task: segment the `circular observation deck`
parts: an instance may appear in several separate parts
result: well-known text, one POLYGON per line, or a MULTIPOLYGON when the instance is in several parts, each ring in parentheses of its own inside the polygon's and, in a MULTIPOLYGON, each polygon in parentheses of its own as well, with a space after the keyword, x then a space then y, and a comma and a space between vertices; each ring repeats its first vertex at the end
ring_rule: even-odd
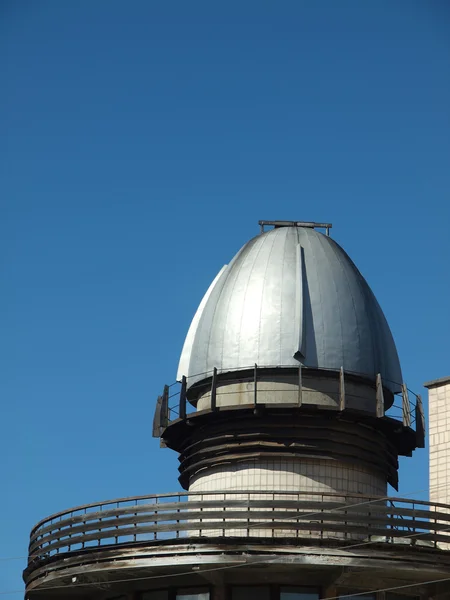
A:
POLYGON ((27 599, 97 598, 106 599, 133 592, 133 599, 147 598, 143 592, 169 585, 193 586, 216 585, 213 572, 219 573, 221 585, 261 580, 279 584, 313 585, 325 591, 324 584, 363 590, 378 589, 382 579, 398 585, 412 585, 417 593, 423 581, 445 579, 450 571, 450 506, 440 504, 397 498, 377 498, 359 495, 282 491, 215 491, 206 493, 179 493, 125 498, 77 507, 54 515, 38 523, 31 532, 28 565, 24 572, 27 599))

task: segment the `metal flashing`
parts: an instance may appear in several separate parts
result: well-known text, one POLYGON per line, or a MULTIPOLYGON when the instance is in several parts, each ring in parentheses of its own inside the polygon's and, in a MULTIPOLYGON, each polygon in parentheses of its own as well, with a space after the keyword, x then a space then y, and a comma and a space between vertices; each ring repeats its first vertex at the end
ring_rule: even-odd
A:
POLYGON ((429 389, 435 387, 442 385, 449 384, 450 384, 450 376, 446 376, 448 377, 444 377, 426 382, 423 385, 424 387, 429 389))

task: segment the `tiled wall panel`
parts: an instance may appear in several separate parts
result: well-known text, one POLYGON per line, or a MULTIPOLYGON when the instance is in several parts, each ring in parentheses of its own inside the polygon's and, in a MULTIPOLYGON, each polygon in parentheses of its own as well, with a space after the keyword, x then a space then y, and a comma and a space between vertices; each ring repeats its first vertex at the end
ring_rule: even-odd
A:
POLYGON ((438 503, 450 504, 450 380, 430 387, 429 392, 429 451, 430 501, 438 503))
POLYGON ((373 495, 386 495, 386 483, 382 476, 362 468, 341 463, 323 460, 281 461, 266 461, 262 460, 231 465, 214 469, 209 469, 193 478, 190 485, 190 491, 241 490, 269 490, 273 491, 282 490, 324 492, 342 492, 373 495))
MULTIPOLYGON (((205 492, 203 499, 217 500, 246 499, 254 500, 267 499, 268 495, 258 494, 258 491, 282 491, 286 493, 276 498, 290 500, 335 501, 341 503, 350 502, 354 503, 358 500, 345 498, 347 494, 363 494, 377 497, 386 495, 386 483, 383 478, 364 469, 345 464, 321 460, 282 461, 256 460, 251 462, 225 466, 206 470, 191 481, 190 491, 205 492), (255 493, 230 495, 213 493, 221 491, 243 491, 251 492, 255 493), (336 498, 325 495, 342 491, 342 495, 336 498), (311 492, 306 494, 299 497, 296 492, 311 492), (318 492, 326 496, 316 496, 311 493, 318 492)), ((208 536, 297 537, 320 537, 320 533, 315 530, 279 529, 262 528, 256 525, 251 516, 252 509, 250 507, 247 519, 242 521, 243 527, 239 529, 227 529, 226 524, 227 517, 224 513, 224 528, 220 530, 203 528, 197 535, 208 536)), ((336 538, 345 537, 351 539, 361 539, 365 537, 358 534, 344 534, 332 532, 326 536, 336 538)), ((320 514, 311 516, 310 508, 307 522, 320 520, 320 514)), ((208 519, 202 519, 204 525, 208 519)), ((199 497, 191 496, 193 500, 199 497)))

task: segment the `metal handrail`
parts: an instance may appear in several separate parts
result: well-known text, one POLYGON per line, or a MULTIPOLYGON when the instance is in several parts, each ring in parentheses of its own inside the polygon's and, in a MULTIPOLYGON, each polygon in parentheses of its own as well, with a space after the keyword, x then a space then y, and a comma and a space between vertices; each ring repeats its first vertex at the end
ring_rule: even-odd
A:
POLYGON ((283 537, 301 539, 338 539, 343 542, 354 539, 371 539, 375 536, 382 538, 382 542, 393 544, 399 538, 405 538, 411 545, 419 541, 427 541, 437 548, 439 543, 450 544, 450 505, 413 500, 332 493, 280 491, 236 491, 185 492, 128 498, 81 506, 52 516, 40 522, 30 533, 29 562, 33 564, 56 555, 99 549, 110 549, 124 544, 129 545, 146 543, 153 544, 169 540, 208 540, 213 536, 217 538, 235 536, 253 538, 257 529, 257 539, 283 537))
MULTIPOLYGON (((386 382, 396 385, 399 389, 404 389, 405 393, 409 393, 410 397, 401 404, 394 404, 386 410, 386 416, 402 421, 412 426, 416 422, 415 415, 417 404, 421 404, 421 398, 401 382, 397 382, 384 378, 382 382, 386 382), (408 415, 405 415, 405 410, 407 406, 408 415)), ((192 374, 183 378, 187 384, 191 380, 198 381, 198 378, 206 379, 228 373, 250 372, 254 372, 256 379, 258 370, 273 369, 295 369, 296 367, 292 365, 248 365, 250 366, 232 368, 216 369, 196 374, 192 374)), ((175 406, 167 407, 167 412, 168 424, 179 418, 180 412, 175 406)), ((322 372, 336 372, 336 369, 316 368, 311 368, 299 365, 298 369, 305 372, 310 370, 322 372)), ((176 391, 167 396, 167 401, 178 396, 180 399, 179 405, 185 403, 185 398, 182 402, 180 388, 176 391)), ((220 389, 213 393, 218 397, 236 393, 234 391, 230 392, 220 389)), ((362 378, 363 374, 345 370, 345 374, 362 378)), ((236 383, 253 380, 251 376, 242 379, 238 378, 232 381, 236 383)), ((280 390, 277 388, 271 391, 275 391, 279 394, 291 394, 291 390, 280 390)), ((165 387, 168 390, 174 386, 181 386, 181 381, 177 381, 165 387)), ((346 398, 359 398, 358 395, 346 392, 346 398)), ((320 390, 313 390, 309 389, 307 393, 320 393, 320 390)), ((256 382, 255 384, 255 403, 257 400, 256 382)), ((265 388, 264 393, 272 390, 265 388)), ((300 382, 302 378, 300 375, 300 382)))
MULTIPOLYGON (((254 369, 255 364, 248 364, 250 365, 235 367, 217 368, 217 374, 236 373, 240 371, 250 371, 254 369)), ((336 372, 335 367, 309 367, 302 365, 301 369, 305 371, 315 371, 327 373, 336 372)), ((201 377, 205 378, 212 377, 214 369, 209 369, 211 370, 191 374, 186 376, 187 381, 201 377)), ((276 365, 265 364, 263 365, 257 365, 258 369, 293 369, 298 368, 294 365, 276 365)), ((375 374, 366 374, 345 369, 345 373, 360 378, 374 378, 375 374)), ((403 383, 383 377, 383 381, 392 384, 401 388, 403 383)), ((409 388, 407 388, 408 392, 412 394, 416 399, 419 395, 409 388)), ((168 386, 170 388, 181 383, 181 380, 177 380, 168 386)))

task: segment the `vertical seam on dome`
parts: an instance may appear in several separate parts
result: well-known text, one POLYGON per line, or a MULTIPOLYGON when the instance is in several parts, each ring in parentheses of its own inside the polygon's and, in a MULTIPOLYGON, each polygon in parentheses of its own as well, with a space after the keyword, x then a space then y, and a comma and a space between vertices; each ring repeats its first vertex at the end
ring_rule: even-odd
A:
MULTIPOLYGON (((321 314, 322 324, 322 329, 324 325, 324 318, 322 296, 322 292, 320 284, 320 279, 316 276, 317 282, 317 287, 319 295, 320 310, 321 314)), ((312 263, 315 264, 315 257, 312 245, 309 236, 309 232, 305 229, 303 233, 309 246, 312 260, 312 263)), ((317 351, 317 339, 315 327, 314 318, 313 319, 312 326, 316 349, 316 355, 317 367, 319 367, 320 360, 317 351)), ((324 348, 324 335, 322 335, 322 347, 321 349, 322 355, 325 355, 324 348)), ((305 269, 306 277, 308 280, 307 266, 305 260, 305 269)), ((312 311, 312 315, 314 315, 314 311, 312 311)))

